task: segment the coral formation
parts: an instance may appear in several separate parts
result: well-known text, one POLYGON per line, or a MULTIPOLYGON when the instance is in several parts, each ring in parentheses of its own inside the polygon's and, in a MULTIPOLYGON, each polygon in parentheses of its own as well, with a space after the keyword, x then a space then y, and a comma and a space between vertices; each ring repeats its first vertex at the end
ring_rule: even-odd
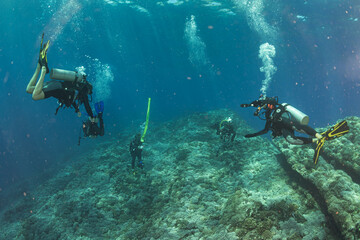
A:
MULTIPOLYGON (((326 206, 327 211, 334 220, 337 227, 341 233, 342 237, 346 239, 359 239, 360 236, 358 228, 360 224, 360 188, 358 184, 359 173, 358 169, 360 160, 357 153, 359 152, 359 143, 355 136, 359 133, 359 118, 355 117, 346 119, 350 128, 350 133, 337 139, 325 142, 324 151, 321 156, 318 165, 314 166, 312 162, 312 158, 314 153, 313 146, 303 147, 305 146, 294 146, 290 145, 282 139, 277 139, 276 144, 285 156, 288 164, 305 179, 309 181, 315 185, 316 189, 323 199, 326 206)), ((319 129, 320 132, 326 129, 319 129)))
MULTIPOLYGON (((248 139, 243 137, 250 127, 234 112, 227 110, 218 110, 205 113, 200 113, 158 125, 149 129, 143 153, 144 170, 132 171, 128 146, 133 136, 129 135, 122 138, 100 144, 95 148, 68 162, 51 177, 27 192, 26 196, 21 195, 24 190, 14 190, 21 198, 12 196, 10 202, 1 205, 0 213, 2 228, 0 239, 267 239, 336 239, 340 236, 346 239, 358 239, 356 228, 360 221, 359 207, 360 191, 359 186, 342 170, 336 169, 330 162, 343 163, 342 154, 348 149, 358 149, 358 141, 355 132, 325 144, 323 157, 331 156, 328 161, 320 160, 316 168, 312 163, 313 148, 302 146, 291 146, 281 139, 275 141, 277 148, 269 141, 260 137, 248 139), (223 142, 212 127, 215 123, 231 115, 236 128, 237 136, 234 142, 223 142), (328 215, 332 217, 340 233, 334 233, 332 224, 328 219, 328 215), (307 188, 297 177, 313 183, 313 188, 307 188), (317 198, 316 193, 320 194, 321 199, 317 198), (280 154, 284 162, 279 161, 280 154)), ((360 121, 355 118, 348 118, 350 128, 355 128, 360 121)), ((9 196, 3 190, 0 196, 0 201, 9 196)), ((346 163, 356 172, 356 163, 346 163)), ((355 158, 357 153, 351 152, 347 156, 355 158)))

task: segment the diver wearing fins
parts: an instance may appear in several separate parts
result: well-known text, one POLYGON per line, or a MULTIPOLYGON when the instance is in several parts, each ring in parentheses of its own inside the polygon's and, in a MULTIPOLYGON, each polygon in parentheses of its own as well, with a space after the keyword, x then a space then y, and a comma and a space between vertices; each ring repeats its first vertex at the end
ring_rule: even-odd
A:
POLYGON ((241 107, 257 107, 257 109, 254 113, 254 116, 258 116, 261 120, 266 120, 265 128, 257 133, 249 134, 245 135, 246 138, 249 138, 259 136, 265 134, 270 130, 272 131, 272 137, 275 138, 282 135, 290 144, 301 145, 310 143, 315 142, 322 138, 321 134, 317 133, 314 129, 307 125, 309 118, 304 114, 291 106, 291 110, 295 109, 298 117, 301 121, 297 121, 294 116, 294 114, 292 114, 287 110, 290 105, 284 104, 278 104, 278 97, 265 97, 265 99, 261 95, 259 99, 254 101, 250 104, 241 104, 241 107), (307 135, 312 136, 311 138, 299 137, 294 134, 295 131, 307 134, 307 135), (260 114, 265 114, 265 119, 261 118, 260 114))
MULTIPOLYGON (((82 128, 85 139, 87 137, 94 138, 98 136, 103 136, 104 134, 104 123, 103 118, 104 104, 102 100, 101 102, 99 102, 94 104, 95 110, 97 114, 96 118, 91 118, 91 116, 88 120, 83 121, 82 128), (99 121, 99 127, 98 124, 97 124, 99 121)), ((80 145, 80 142, 81 136, 79 136, 79 140, 78 145, 80 145)))
POLYGON ((45 75, 50 72, 48 67, 47 54, 50 41, 43 44, 44 35, 43 33, 40 48, 39 60, 35 72, 27 85, 26 92, 32 95, 33 100, 40 100, 52 97, 56 98, 59 103, 59 107, 56 109, 55 116, 61 107, 74 107, 80 118, 81 114, 79 109, 80 105, 84 104, 87 113, 90 117, 94 117, 90 107, 88 95, 92 95, 92 86, 86 79, 86 75, 72 71, 57 69, 52 69, 50 75, 51 81, 44 82, 45 75), (41 73, 38 82, 37 79, 41 69, 41 73))
POLYGON ((258 116, 261 120, 266 120, 265 128, 259 132, 245 135, 246 138, 256 137, 265 134, 270 130, 272 131, 272 137, 275 138, 282 135, 288 143, 296 145, 301 145, 313 143, 317 142, 314 158, 314 163, 317 163, 321 148, 326 140, 330 140, 343 135, 349 131, 346 121, 341 122, 322 134, 319 133, 308 125, 309 117, 297 109, 286 103, 280 104, 278 102, 278 97, 266 97, 260 96, 260 98, 249 104, 241 104, 241 107, 255 107, 258 109, 254 112, 254 116, 258 116), (309 135, 310 137, 305 137, 295 136, 295 131, 309 135), (262 119, 260 114, 266 116, 262 119))
POLYGON ((142 169, 143 169, 144 165, 144 164, 142 161, 142 152, 143 148, 141 139, 141 135, 139 132, 138 135, 137 133, 132 141, 131 141, 129 149, 130 154, 132 158, 132 169, 136 168, 135 167, 135 163, 136 157, 138 160, 138 167, 142 169))
POLYGON ((142 160, 142 155, 143 145, 141 145, 145 142, 145 138, 149 123, 150 112, 151 98, 148 98, 148 103, 147 110, 146 119, 143 131, 143 133, 137 133, 132 141, 130 142, 129 151, 132 158, 131 167, 132 165, 133 174, 137 173, 134 170, 136 157, 138 160, 138 166, 140 169, 144 169, 144 164, 142 160))

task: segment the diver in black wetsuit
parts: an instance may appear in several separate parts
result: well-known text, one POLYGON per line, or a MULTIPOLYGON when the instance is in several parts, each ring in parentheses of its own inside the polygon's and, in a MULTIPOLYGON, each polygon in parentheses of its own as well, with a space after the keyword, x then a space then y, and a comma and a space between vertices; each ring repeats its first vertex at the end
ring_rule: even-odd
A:
POLYGON ((83 127, 84 137, 91 137, 93 138, 99 136, 103 136, 104 134, 104 124, 103 119, 102 117, 103 113, 98 113, 97 117, 94 119, 98 119, 99 121, 99 126, 97 125, 96 120, 94 122, 92 119, 88 119, 88 120, 83 122, 83 127))
MULTIPOLYGON (((83 121, 82 128, 84 138, 88 137, 92 138, 96 138, 98 136, 103 136, 104 134, 104 124, 103 117, 104 105, 103 101, 101 101, 94 104, 95 110, 97 114, 96 118, 90 117, 89 116, 89 120, 83 121), (99 126, 98 124, 99 121, 99 126)), ((80 140, 82 139, 81 132, 80 130, 78 145, 80 145, 80 140)), ((90 111, 92 111, 91 108, 90 111)))
POLYGON ((90 117, 94 118, 89 102, 88 95, 92 95, 92 85, 88 82, 83 79, 82 80, 74 82, 63 81, 53 80, 46 82, 43 87, 44 99, 51 97, 58 99, 59 105, 55 113, 56 114, 61 107, 74 107, 76 112, 81 116, 81 113, 79 109, 80 105, 83 104, 87 113, 90 117))
POLYGON ((219 137, 224 141, 228 140, 227 139, 232 142, 234 141, 236 135, 236 131, 235 131, 232 119, 230 117, 223 120, 219 123, 216 123, 216 127, 215 125, 217 131, 216 134, 221 136, 219 137))
POLYGON ((272 98, 259 96, 261 97, 257 100, 256 100, 249 104, 241 104, 241 107, 257 107, 257 109, 254 113, 255 116, 259 116, 260 112, 264 110, 263 114, 265 114, 265 119, 261 119, 266 121, 265 128, 259 132, 245 135, 246 138, 254 137, 265 134, 271 129, 273 138, 280 136, 283 136, 290 144, 301 145, 316 142, 323 137, 320 133, 318 133, 312 128, 306 124, 301 124, 297 118, 296 120, 296 113, 291 115, 291 109, 295 108, 288 108, 286 104, 279 104, 277 96, 272 98), (310 138, 295 136, 295 131, 306 134, 310 136, 310 138))
POLYGON ((43 34, 41 42, 39 59, 36 70, 28 84, 25 92, 32 94, 32 98, 35 100, 40 100, 52 97, 56 98, 60 104, 56 111, 56 115, 60 107, 74 107, 80 118, 81 114, 79 107, 83 103, 87 113, 90 117, 94 117, 89 104, 88 95, 92 95, 92 86, 86 79, 86 75, 80 74, 76 72, 54 69, 53 68, 49 77, 58 80, 52 80, 44 83, 45 76, 49 71, 47 59, 47 52, 49 45, 49 41, 42 46, 44 34, 43 34), (39 79, 37 82, 37 79, 41 69, 41 74, 39 79))
POLYGON ((141 138, 141 134, 139 132, 138 135, 137 133, 132 141, 131 140, 129 151, 131 155, 132 159, 132 169, 136 168, 135 167, 135 163, 136 157, 138 160, 138 168, 139 166, 142 170, 144 166, 144 164, 142 161, 142 155, 141 157, 143 147, 142 144, 141 138))

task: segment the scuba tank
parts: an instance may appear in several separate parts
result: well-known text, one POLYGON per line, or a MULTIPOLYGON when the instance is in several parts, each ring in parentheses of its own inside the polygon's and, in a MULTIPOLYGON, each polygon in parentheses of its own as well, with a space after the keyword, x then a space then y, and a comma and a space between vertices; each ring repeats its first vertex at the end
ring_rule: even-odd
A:
MULTIPOLYGON (((282 103, 281 106, 283 106, 284 112, 288 112, 290 114, 290 118, 298 123, 302 125, 308 125, 309 121, 309 116, 308 116, 299 110, 290 105, 286 103, 282 103)), ((276 111, 276 113, 280 113, 282 111, 281 108, 278 108, 276 111)))
POLYGON ((77 81, 79 78, 79 80, 86 79, 86 75, 84 75, 80 73, 73 71, 64 70, 60 69, 52 69, 50 74, 50 78, 52 79, 68 81, 77 81))

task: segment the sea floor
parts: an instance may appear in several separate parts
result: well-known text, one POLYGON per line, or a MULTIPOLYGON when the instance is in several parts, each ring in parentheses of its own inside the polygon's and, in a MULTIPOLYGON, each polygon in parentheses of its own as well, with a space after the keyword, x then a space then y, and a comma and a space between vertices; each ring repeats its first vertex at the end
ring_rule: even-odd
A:
POLYGON ((131 170, 131 158, 129 152, 129 144, 135 134, 104 142, 99 138, 99 145, 69 161, 32 185, 31 189, 26 189, 30 181, 0 193, 0 239, 168 239, 336 239, 360 239, 360 180, 359 135, 360 119, 353 117, 347 119, 352 132, 327 144, 317 166, 312 163, 313 146, 290 146, 282 138, 273 142, 261 137, 246 139, 243 135, 254 131, 234 112, 227 110, 218 110, 205 113, 200 113, 150 127, 143 150, 144 169, 131 170), (237 136, 234 142, 223 142, 216 133, 213 125, 231 115, 237 130, 237 136))

